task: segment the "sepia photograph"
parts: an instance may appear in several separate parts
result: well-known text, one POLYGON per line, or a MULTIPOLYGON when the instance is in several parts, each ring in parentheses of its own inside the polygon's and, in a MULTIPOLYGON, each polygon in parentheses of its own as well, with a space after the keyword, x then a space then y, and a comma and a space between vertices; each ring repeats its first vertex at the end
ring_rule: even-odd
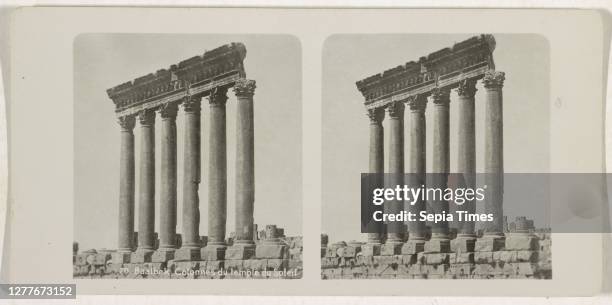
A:
POLYGON ((75 188, 73 263, 74 278, 196 278, 213 279, 236 278, 301 278, 302 269, 301 184, 301 53, 299 41, 291 36, 281 35, 81 34, 74 41, 75 96, 74 117, 75 188))
POLYGON ((548 188, 524 188, 526 181, 536 181, 545 187, 548 180, 522 176, 513 173, 549 173, 549 99, 548 95, 549 61, 548 43, 544 37, 530 34, 411 34, 339 35, 328 38, 323 49, 323 185, 321 252, 321 278, 326 279, 475 279, 527 278, 548 279, 552 277, 549 201, 534 202, 533 195, 547 192, 548 188), (375 178, 380 181, 374 196, 374 205, 382 205, 383 197, 398 203, 373 212, 359 190, 376 183, 375 178), (387 196, 410 193, 413 197, 387 196))

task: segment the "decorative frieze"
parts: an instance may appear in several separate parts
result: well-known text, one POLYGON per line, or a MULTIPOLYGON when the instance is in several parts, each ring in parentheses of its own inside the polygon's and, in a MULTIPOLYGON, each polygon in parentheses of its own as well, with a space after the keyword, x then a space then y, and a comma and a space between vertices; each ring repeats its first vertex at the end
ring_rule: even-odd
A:
POLYGON ((231 85, 236 79, 245 76, 243 61, 246 55, 246 47, 240 43, 231 43, 180 62, 166 69, 161 69, 156 72, 140 77, 107 90, 107 94, 113 101, 116 107, 116 112, 120 112, 135 106, 164 97, 178 91, 185 91, 206 83, 227 79, 227 85, 231 85))
POLYGON ((464 78, 482 76, 486 70, 494 68, 492 53, 495 47, 495 41, 492 35, 479 35, 456 44, 451 48, 446 48, 432 53, 419 59, 418 62, 412 61, 405 64, 366 78, 356 83, 357 87, 366 99, 365 104, 367 105, 392 95, 426 86, 435 86, 441 83, 454 82, 464 78))

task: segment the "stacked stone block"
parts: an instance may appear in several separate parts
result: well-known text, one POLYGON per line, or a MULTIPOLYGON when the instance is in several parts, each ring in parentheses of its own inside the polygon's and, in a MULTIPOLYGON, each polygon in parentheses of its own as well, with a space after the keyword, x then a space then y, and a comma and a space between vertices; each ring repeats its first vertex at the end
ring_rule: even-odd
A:
POLYGON ((409 253, 409 247, 402 247, 402 252, 398 254, 381 252, 380 255, 373 255, 369 252, 361 251, 365 245, 354 242, 336 242, 321 249, 321 275, 323 279, 361 279, 365 278, 386 279, 396 278, 407 279, 497 279, 509 278, 514 279, 525 278, 548 279, 552 277, 550 266, 550 248, 551 242, 549 234, 534 234, 515 233, 507 234, 502 246, 496 248, 488 241, 480 241, 488 237, 479 237, 474 244, 478 244, 482 247, 452 247, 441 252, 425 248, 415 253, 409 253))
MULTIPOLYGON (((203 257, 199 260, 179 259, 172 259, 165 262, 149 262, 142 261, 118 262, 112 258, 119 253, 115 251, 103 250, 97 251, 93 249, 78 253, 74 256, 73 273, 74 278, 130 278, 192 278, 196 279, 249 278, 302 278, 302 254, 303 250, 302 237, 287 237, 278 235, 285 233, 274 225, 268 225, 266 229, 265 239, 256 241, 254 254, 247 257, 236 256, 230 251, 226 251, 224 257, 203 257)), ((199 238, 203 241, 207 241, 207 236, 199 238)))

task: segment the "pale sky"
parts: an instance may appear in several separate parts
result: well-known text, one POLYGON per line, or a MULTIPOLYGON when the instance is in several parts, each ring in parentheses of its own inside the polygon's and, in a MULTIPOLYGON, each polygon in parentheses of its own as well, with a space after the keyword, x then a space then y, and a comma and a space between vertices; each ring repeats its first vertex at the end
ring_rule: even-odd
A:
MULTIPOLYGON (((323 51, 323 157, 323 175, 322 230, 329 235, 330 241, 347 240, 365 240, 365 235, 360 232, 360 173, 368 171, 369 123, 363 104, 364 98, 354 85, 356 81, 410 61, 469 38, 472 34, 377 34, 373 35, 335 35, 328 38, 323 51)), ((493 54, 497 70, 505 72, 507 77, 503 87, 504 103, 504 165, 506 173, 547 173, 549 168, 549 56, 548 43, 544 37, 527 34, 495 34, 497 46, 493 54)), ((484 89, 480 81, 477 85, 476 104, 476 140, 477 172, 482 172, 484 159, 484 89)), ((451 172, 456 171, 457 159, 457 114, 456 93, 452 90, 450 108, 451 148, 451 172)), ((431 171, 432 123, 431 105, 426 110, 427 129, 427 169, 431 171)), ((405 120, 405 154, 409 152, 409 122, 405 120)), ((389 144, 388 117, 385 121, 385 145, 389 144)), ((530 216, 527 208, 522 208, 519 213, 530 216)), ((406 154, 405 167, 409 167, 409 159, 406 154)), ((513 220, 512 210, 505 213, 513 220)), ((385 169, 389 159, 385 156, 385 169)), ((389 147, 385 147, 386 156, 389 147)))
MULTIPOLYGON (((236 35, 130 34, 86 34, 77 37, 74 44, 75 98, 75 201, 74 240, 79 242, 81 250, 93 248, 117 248, 120 131, 114 113, 114 105, 105 93, 106 89, 173 64, 231 42, 243 42, 248 53, 244 61, 247 78, 256 80, 257 86, 254 97, 255 113, 255 222, 262 228, 267 224, 274 224, 284 228, 287 235, 302 235, 302 185, 301 54, 300 43, 296 38, 286 35, 236 35)), ((235 169, 235 153, 236 97, 229 89, 227 105, 228 195, 227 233, 234 231, 235 169)), ((202 100, 202 180, 199 191, 201 220, 200 235, 207 235, 207 198, 209 113, 207 99, 202 100)), ((177 232, 181 233, 183 146, 183 114, 181 109, 177 118, 178 218, 177 232)), ((156 233, 159 229, 160 118, 156 117, 156 233)), ((135 126, 136 160, 136 214, 138 203, 139 124, 135 126)))

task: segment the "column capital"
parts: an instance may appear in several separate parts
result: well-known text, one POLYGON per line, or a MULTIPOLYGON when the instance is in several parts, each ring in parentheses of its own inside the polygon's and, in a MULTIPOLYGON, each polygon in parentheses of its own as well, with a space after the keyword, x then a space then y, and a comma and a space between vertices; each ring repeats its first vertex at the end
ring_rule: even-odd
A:
POLYGON ((132 131, 135 126, 135 116, 131 115, 127 115, 119 117, 118 118, 118 123, 120 124, 122 132, 123 131, 132 131))
POLYGON ((256 80, 240 79, 235 82, 233 89, 233 90, 236 96, 239 97, 252 97, 256 88, 256 80))
POLYGON ((483 80, 484 87, 488 89, 499 89, 503 87, 503 85, 505 78, 505 72, 490 70, 485 73, 483 80))
POLYGON ((227 88, 219 87, 217 87, 212 90, 211 91, 208 97, 209 103, 212 106, 218 106, 225 105, 226 102, 228 98, 227 97, 227 88))
POLYGON ((398 119, 403 117, 404 111, 404 103, 402 102, 394 102, 389 104, 388 104, 386 109, 389 114, 390 119, 398 119))
POLYGON ((162 119, 175 119, 178 111, 178 105, 175 103, 166 103, 160 107, 159 112, 162 119))
POLYGON ((427 102, 427 97, 424 95, 420 94, 415 96, 411 96, 407 101, 407 103, 411 112, 419 112, 424 113, 426 108, 427 102))
POLYGON ((384 119, 385 115, 385 112, 384 108, 376 108, 372 109, 368 109, 367 111, 367 115, 369 119, 371 124, 377 125, 381 124, 384 119))
POLYGON ((152 109, 147 109, 140 111, 138 114, 139 121, 142 127, 143 126, 153 126, 155 123, 155 111, 152 109))
POLYGON ((477 90, 476 87, 476 80, 474 79, 466 79, 459 82, 459 85, 456 90, 459 96, 462 97, 470 97, 468 98, 474 97, 475 94, 477 90))
POLYGON ((446 88, 442 87, 443 88, 436 88, 431 91, 431 95, 434 105, 441 106, 448 106, 450 102, 450 88, 446 88))
POLYGON ((199 113, 201 110, 201 97, 195 97, 191 96, 185 98, 182 104, 183 108, 185 112, 195 112, 199 113))

